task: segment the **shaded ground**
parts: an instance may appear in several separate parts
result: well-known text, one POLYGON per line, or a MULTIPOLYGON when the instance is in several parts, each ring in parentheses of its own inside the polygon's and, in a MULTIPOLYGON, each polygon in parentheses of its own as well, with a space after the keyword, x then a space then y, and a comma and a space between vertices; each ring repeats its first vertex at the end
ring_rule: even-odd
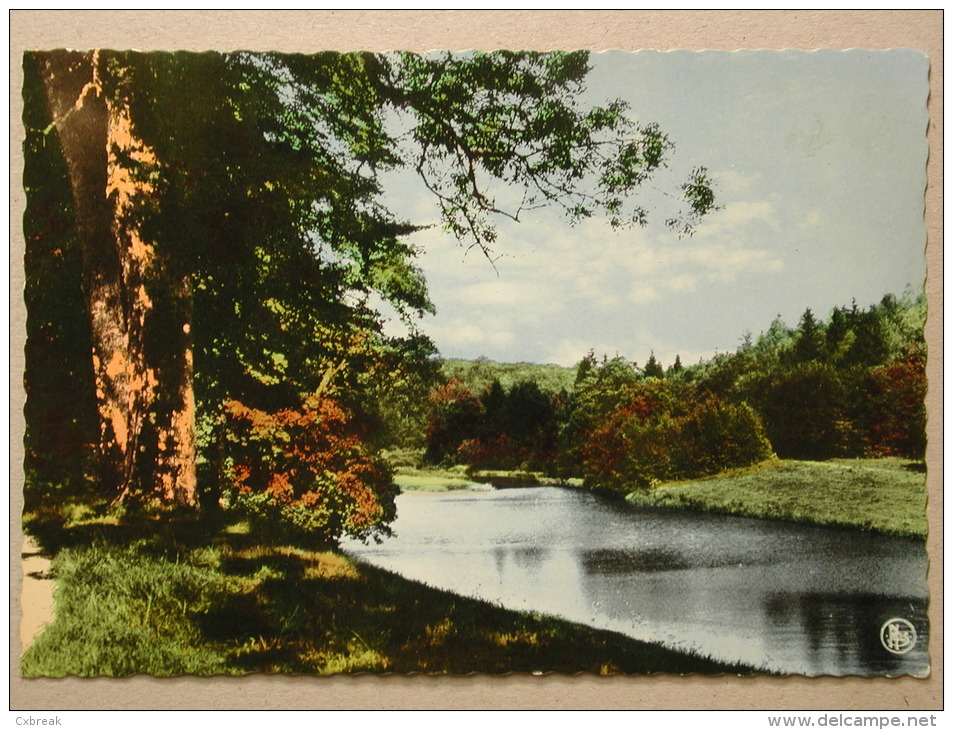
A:
POLYGON ((144 525, 96 525, 65 532, 53 566, 56 582, 56 619, 24 654, 20 671, 26 676, 122 676, 139 673, 159 675, 270 672, 320 674, 346 672, 504 673, 508 672, 751 673, 751 667, 731 666, 549 617, 512 611, 428 587, 350 560, 335 551, 309 551, 280 545, 262 546, 250 534, 197 523, 188 528, 155 523, 155 532, 144 540, 144 525))

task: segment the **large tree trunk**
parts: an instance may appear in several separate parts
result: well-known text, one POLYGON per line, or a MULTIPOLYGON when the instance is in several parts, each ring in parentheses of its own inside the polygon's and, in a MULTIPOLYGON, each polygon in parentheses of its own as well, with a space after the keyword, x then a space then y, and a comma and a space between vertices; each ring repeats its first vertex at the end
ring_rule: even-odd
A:
POLYGON ((153 182, 160 167, 153 151, 136 136, 120 65, 108 66, 96 51, 90 53, 54 52, 37 56, 55 128, 58 132, 72 188, 74 210, 83 259, 85 296, 91 324, 92 358, 100 423, 100 453, 104 485, 119 501, 131 495, 157 496, 168 503, 195 504, 196 495, 192 361, 190 332, 191 296, 187 275, 171 282, 169 270, 143 232, 143 219, 155 211, 157 193, 153 182), (164 345, 179 350, 161 359, 161 367, 150 363, 146 334, 155 317, 173 315, 180 319, 177 336, 164 345), (156 311, 156 296, 167 302, 178 297, 180 305, 156 311))

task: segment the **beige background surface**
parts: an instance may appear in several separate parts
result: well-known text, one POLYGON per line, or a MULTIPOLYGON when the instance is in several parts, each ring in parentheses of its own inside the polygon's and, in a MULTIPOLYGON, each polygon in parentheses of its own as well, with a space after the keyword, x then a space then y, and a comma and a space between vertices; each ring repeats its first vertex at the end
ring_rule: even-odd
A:
POLYGON ((11 123, 11 510, 10 514, 11 644, 11 709, 32 710, 115 709, 459 709, 467 708, 598 709, 928 710, 942 708, 942 208, 942 11, 285 11, 10 11, 11 123), (674 677, 510 676, 429 677, 421 676, 171 678, 23 680, 18 677, 21 572, 23 307, 20 91, 22 51, 62 47, 83 49, 92 47, 176 50, 242 49, 311 52, 322 50, 537 49, 673 49, 909 47, 926 51, 931 63, 929 184, 926 195, 929 315, 927 334, 929 348, 929 489, 932 676, 928 679, 674 677))

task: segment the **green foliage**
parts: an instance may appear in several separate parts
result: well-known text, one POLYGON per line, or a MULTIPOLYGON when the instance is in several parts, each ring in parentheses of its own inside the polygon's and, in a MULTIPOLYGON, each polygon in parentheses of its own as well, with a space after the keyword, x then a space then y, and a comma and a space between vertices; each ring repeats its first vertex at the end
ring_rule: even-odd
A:
POLYGON ((420 335, 403 338, 390 338, 376 348, 375 357, 367 359, 357 376, 357 384, 354 391, 339 391, 339 397, 350 402, 352 408, 364 414, 366 423, 374 426, 367 431, 370 446, 391 449, 423 448, 425 441, 426 421, 429 414, 428 397, 430 392, 440 381, 440 366, 433 343, 426 337, 420 335))
POLYGON ((744 403, 727 403, 716 400, 704 400, 692 406, 684 416, 680 417, 674 435, 675 445, 672 451, 673 478, 678 479, 714 474, 725 470, 747 466, 771 456, 772 448, 760 419, 751 407, 744 403))
POLYGON ((343 501, 335 491, 332 484, 325 479, 324 483, 316 483, 314 487, 332 495, 332 499, 314 504, 307 504, 301 501, 285 501, 268 492, 237 491, 227 498, 226 506, 231 514, 248 519, 257 538, 268 544, 281 539, 296 545, 315 547, 327 547, 342 530, 341 515, 344 511, 339 503, 343 501))
POLYGON ((755 342, 748 334, 736 352, 719 354, 704 363, 663 372, 653 353, 642 370, 620 357, 599 361, 590 352, 579 364, 573 389, 560 415, 561 439, 560 470, 563 475, 584 476, 589 485, 624 490, 647 487, 659 481, 692 478, 753 464, 774 452, 783 458, 826 459, 841 456, 899 456, 922 459, 925 443, 925 374, 922 344, 925 313, 923 298, 906 295, 901 299, 889 296, 864 311, 855 307, 834 309, 828 322, 820 322, 808 308, 794 331, 777 318, 755 342))
POLYGON ((807 308, 802 316, 794 341, 791 356, 795 363, 804 363, 820 359, 825 356, 825 346, 824 333, 822 328, 815 318, 810 308, 807 308))
POLYGON ((784 458, 827 459, 839 456, 896 455, 919 459, 925 447, 925 381, 922 333, 925 311, 922 298, 886 298, 867 310, 836 308, 825 324, 808 308, 793 331, 778 318, 756 340, 748 333, 739 349, 686 368, 678 357, 666 374, 653 352, 642 369, 620 357, 599 361, 591 351, 580 361, 570 384, 571 370, 551 366, 503 365, 484 360, 444 362, 443 372, 460 376, 457 387, 466 390, 466 399, 453 398, 454 416, 444 413, 430 421, 431 463, 462 462, 476 468, 533 468, 567 477, 585 477, 589 485, 623 490, 646 487, 661 480, 693 478, 753 464, 775 452, 784 458), (535 444, 553 444, 552 448, 522 448, 531 432, 540 437, 535 444), (553 395, 549 407, 534 406, 546 390, 553 395), (509 406, 509 399, 521 392, 527 401, 509 406), (548 437, 554 427, 559 433, 558 445, 548 437), (873 357, 887 359, 874 367, 867 365, 873 357), (521 375, 531 378, 521 385, 515 378, 521 375))
POLYGON ((445 384, 434 388, 430 397, 430 406, 425 418, 427 461, 431 464, 463 462, 483 468, 497 468, 540 467, 554 458, 557 426, 555 420, 566 390, 572 387, 573 369, 555 365, 539 365, 528 363, 497 363, 482 357, 476 361, 442 360, 439 368, 445 384))
MULTIPOLYGON (((549 201, 559 206, 573 222, 601 214, 614 227, 646 223, 649 211, 636 200, 634 193, 663 167, 674 145, 656 125, 632 122, 624 102, 614 100, 604 107, 584 110, 577 101, 589 68, 587 51, 545 53, 496 51, 458 54, 441 52, 419 55, 404 53, 377 58, 390 75, 379 77, 381 93, 401 112, 406 113, 420 151, 405 153, 440 204, 446 230, 483 248, 496 237, 489 215, 504 214, 518 218, 518 212, 498 209, 493 185, 498 181, 529 181, 522 208, 549 201)), ((689 229, 711 206, 712 184, 703 171, 697 169, 683 189, 685 204, 666 224, 689 229)))
MULTIPOLYGON (((661 365, 656 358, 653 351, 650 356, 643 369, 643 375, 647 378, 663 378, 665 373, 661 365)), ((681 367, 679 362, 679 369, 681 367)))
POLYGON ((841 382, 835 369, 829 365, 810 361, 777 375, 761 385, 761 393, 755 400, 763 416, 767 433, 779 456, 786 458, 812 459, 817 460, 831 458, 840 454, 844 436, 842 432, 845 419, 845 398, 841 382))
POLYGON ((575 476, 581 473, 583 461, 587 458, 585 449, 590 436, 608 420, 625 401, 627 391, 638 382, 638 375, 634 367, 622 358, 618 357, 599 364, 590 352, 579 364, 576 381, 562 419, 560 467, 563 473, 575 476))
POLYGON ((431 394, 432 410, 428 424, 426 460, 432 464, 464 463, 476 469, 545 469, 556 457, 558 432, 557 419, 560 397, 544 392, 534 381, 518 382, 506 389, 495 379, 479 397, 458 380, 451 380, 431 394))
POLYGON ((925 377, 915 360, 906 360, 911 352, 923 354, 924 299, 907 294, 899 299, 890 295, 864 311, 856 306, 834 308, 827 323, 819 321, 808 308, 796 330, 789 330, 779 318, 752 344, 689 369, 700 388, 728 399, 749 403, 760 415, 777 454, 789 458, 827 459, 836 456, 894 455, 921 458, 925 444, 924 394, 925 377), (882 399, 885 408, 879 410, 874 404, 882 399), (881 438, 887 430, 894 436, 881 438), (892 377, 883 375, 891 367, 892 377))
POLYGON ((558 435, 557 414, 561 398, 544 392, 534 381, 518 382, 505 391, 497 380, 482 396, 483 414, 473 438, 463 443, 458 450, 458 457, 475 469, 548 469, 556 459, 558 435))
POLYGON ((713 187, 713 181, 706 168, 702 167, 693 170, 690 180, 681 185, 682 199, 688 203, 690 212, 684 218, 673 218, 668 220, 667 224, 679 230, 681 235, 691 235, 697 222, 703 217, 712 211, 717 209, 713 187))
POLYGON ((457 380, 451 380, 430 394, 431 412, 427 427, 427 447, 425 455, 426 461, 431 464, 454 463, 458 449, 461 443, 474 436, 478 428, 483 412, 482 404, 469 388, 457 380))
POLYGON ((23 117, 25 129, 23 182, 27 205, 23 221, 26 246, 23 263, 25 276, 24 301, 27 310, 24 384, 26 391, 24 457, 27 511, 46 501, 60 501, 87 494, 90 480, 95 474, 91 447, 97 440, 97 417, 89 348, 89 327, 82 295, 81 252, 73 227, 69 182, 58 139, 47 126, 45 98, 35 64, 24 61, 23 117))
POLYGON ((580 444, 576 446, 581 471, 588 485, 626 492, 636 488, 644 489, 659 481, 690 478, 717 473, 726 469, 749 465, 770 456, 771 448, 759 418, 746 404, 727 403, 714 396, 703 397, 690 388, 676 390, 661 380, 650 380, 627 389, 616 407, 600 419, 598 425, 585 432, 580 444))

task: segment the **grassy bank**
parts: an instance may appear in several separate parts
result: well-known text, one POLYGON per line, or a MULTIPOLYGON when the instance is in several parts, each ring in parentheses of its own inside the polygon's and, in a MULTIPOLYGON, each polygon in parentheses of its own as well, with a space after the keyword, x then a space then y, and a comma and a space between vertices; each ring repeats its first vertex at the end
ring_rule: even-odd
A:
POLYGON ((473 480, 468 476, 466 464, 443 468, 424 464, 423 449, 402 449, 383 453, 384 457, 394 473, 394 483, 403 490, 424 491, 448 491, 468 488, 473 480))
MULTIPOLYGON (((818 524, 845 526, 906 536, 925 537, 927 532, 925 475, 923 462, 894 458, 877 459, 837 459, 821 462, 771 459, 748 468, 733 470, 717 476, 691 481, 664 483, 646 491, 633 491, 625 498, 631 503, 818 524)), ((395 481, 403 490, 442 491, 469 488, 476 480, 516 486, 582 486, 579 479, 554 480, 534 472, 494 471, 467 472, 463 465, 449 469, 398 467, 395 481)))
MULTIPOLYGON (((631 503, 818 524, 845 526, 906 536, 925 537, 927 532, 925 475, 923 462, 894 458, 877 459, 837 459, 821 462, 771 459, 751 467, 697 480, 661 484, 646 492, 634 490, 625 497, 631 503)), ((533 472, 491 471, 467 472, 463 465, 449 469, 398 467, 395 481, 405 490, 443 491, 468 488, 475 481, 483 480, 516 486, 542 486, 549 485, 582 486, 579 479, 554 480, 533 472)))
POLYGON ((621 673, 749 673, 749 667, 730 666, 545 616, 505 610, 485 602, 458 597, 355 562, 334 551, 309 551, 283 546, 257 546, 251 536, 232 529, 202 540, 195 529, 128 542, 118 525, 115 531, 99 528, 93 541, 74 540, 54 557, 56 617, 23 656, 20 670, 24 676, 124 676, 141 673, 163 676, 182 674, 235 674, 262 672, 322 674, 346 672, 502 673, 531 671, 621 673))
POLYGON ((491 483, 498 486, 568 486, 582 487, 582 479, 559 479, 536 472, 512 470, 487 470, 465 471, 461 467, 454 469, 424 468, 420 469, 400 468, 394 476, 394 481, 402 490, 419 491, 448 491, 471 488, 475 483, 491 483))
POLYGON ((417 491, 448 491, 471 488, 475 483, 492 483, 498 486, 571 486, 582 487, 583 479, 559 479, 538 471, 477 469, 466 464, 450 466, 433 466, 425 463, 422 449, 404 449, 384 453, 384 457, 394 472, 394 481, 402 490, 417 491))
POLYGON ((435 466, 425 463, 423 449, 402 449, 383 453, 384 457, 393 471, 395 484, 403 490, 418 491, 448 491, 471 488, 475 483, 490 483, 509 486, 582 486, 582 479, 558 479, 540 472, 524 470, 499 470, 477 469, 466 464, 450 466, 435 466))
POLYGON ((819 524, 847 526, 909 536, 925 537, 927 530, 925 511, 926 500, 925 477, 922 462, 890 458, 886 459, 837 459, 825 462, 772 460, 746 470, 689 482, 663 484, 647 492, 632 492, 626 499, 631 503, 683 508, 819 524))
POLYGON ((466 489, 472 485, 474 480, 467 475, 465 468, 461 466, 449 469, 401 467, 395 470, 394 481, 402 490, 423 491, 448 491, 466 489))

